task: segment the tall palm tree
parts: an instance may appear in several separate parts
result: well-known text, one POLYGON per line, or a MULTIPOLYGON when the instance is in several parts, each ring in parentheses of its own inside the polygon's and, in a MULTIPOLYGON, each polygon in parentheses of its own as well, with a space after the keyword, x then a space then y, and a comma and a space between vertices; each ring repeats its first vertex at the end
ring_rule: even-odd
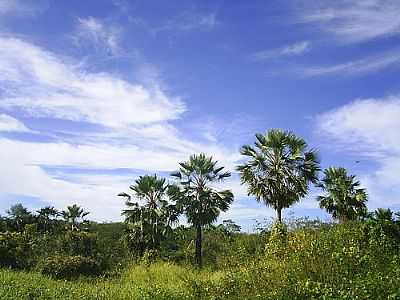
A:
POLYGON ((85 211, 84 210, 84 209, 79 206, 75 204, 67 207, 67 210, 61 212, 61 214, 66 222, 71 226, 71 230, 77 230, 79 229, 79 225, 83 220, 84 222, 84 217, 88 215, 90 213, 85 211))
POLYGON ((195 254, 196 262, 200 268, 202 265, 202 234, 203 226, 210 224, 216 221, 221 211, 227 211, 229 206, 233 201, 233 193, 229 190, 217 190, 213 185, 231 176, 231 172, 223 172, 224 167, 218 167, 216 162, 212 157, 208 157, 204 154, 194 155, 190 156, 188 161, 180 163, 180 170, 170 175, 174 177, 179 181, 180 188, 177 200, 177 204, 183 209, 189 223, 193 225, 196 229, 195 254))
POLYGON ((141 254, 146 249, 156 249, 167 232, 171 229, 171 225, 177 221, 179 213, 174 205, 168 201, 168 190, 170 187, 165 178, 158 178, 157 175, 152 176, 151 175, 140 176, 130 188, 134 194, 122 193, 118 195, 126 198, 127 209, 123 210, 122 214, 126 216, 126 221, 132 225, 131 235, 135 245, 136 250, 141 254), (138 202, 132 202, 132 197, 143 203, 141 206, 138 202))
POLYGON ((319 163, 316 152, 312 150, 307 150, 307 145, 305 141, 291 132, 278 129, 272 129, 264 134, 256 134, 255 148, 247 144, 241 148, 241 153, 249 160, 236 168, 240 174, 242 184, 247 184, 249 195, 254 195, 257 201, 262 202, 267 206, 271 206, 277 213, 277 220, 282 223, 282 210, 289 207, 307 194, 310 183, 315 183, 318 179, 319 163))
POLYGON ((325 208, 327 212, 331 214, 333 218, 337 219, 341 222, 344 222, 357 219, 367 214, 367 210, 366 203, 368 199, 367 194, 365 189, 360 187, 360 182, 355 180, 355 175, 348 175, 346 169, 331 167, 324 170, 324 177, 317 186, 321 188, 324 193, 325 194, 317 197, 321 208, 325 208))

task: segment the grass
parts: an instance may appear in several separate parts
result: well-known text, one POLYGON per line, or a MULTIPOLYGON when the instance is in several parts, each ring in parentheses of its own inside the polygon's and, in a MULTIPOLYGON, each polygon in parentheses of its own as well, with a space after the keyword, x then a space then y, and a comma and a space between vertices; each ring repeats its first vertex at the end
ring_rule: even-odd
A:
POLYGON ((95 279, 82 278, 74 281, 54 280, 40 274, 32 272, 15 271, 6 269, 0 270, 0 299, 111 299, 115 300, 120 299, 192 299, 194 293, 189 284, 195 281, 201 281, 218 282, 218 279, 222 277, 222 272, 213 272, 205 270, 199 271, 194 269, 163 262, 158 262, 149 266, 139 265, 128 267, 120 276, 110 279, 103 278, 95 279))
POLYGON ((73 281, 55 280, 35 272, 14 271, 0 268, 0 299, 132 299, 280 299, 400 299, 400 253, 397 240, 392 238, 390 229, 378 227, 367 227, 362 224, 351 224, 316 230, 299 230, 282 239, 278 238, 271 239, 265 246, 265 251, 251 258, 238 251, 231 252, 225 266, 220 264, 218 268, 198 270, 189 264, 183 265, 160 261, 149 264, 144 263, 128 265, 119 273, 106 277, 81 278, 73 281))

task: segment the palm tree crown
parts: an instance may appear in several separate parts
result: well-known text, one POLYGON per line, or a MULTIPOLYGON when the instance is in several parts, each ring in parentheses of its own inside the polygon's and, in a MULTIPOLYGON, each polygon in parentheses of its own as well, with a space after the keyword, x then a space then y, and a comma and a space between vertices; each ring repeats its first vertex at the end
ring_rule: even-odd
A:
POLYGON ((170 229, 172 224, 178 221, 179 212, 174 205, 168 201, 170 185, 166 182, 165 178, 160 178, 155 175, 154 176, 147 175, 140 176, 130 188, 134 194, 122 193, 118 195, 126 198, 126 204, 128 208, 124 210, 122 214, 126 216, 126 222, 130 224, 130 237, 129 241, 130 247, 137 251, 141 255, 147 249, 156 249, 162 240, 170 229), (132 202, 132 197, 142 202, 142 204, 136 202, 132 202))
POLYGON ((240 174, 242 184, 247 184, 248 188, 248 194, 256 196, 256 200, 274 208, 277 212, 278 221, 281 222, 281 213, 282 209, 287 208, 299 200, 307 194, 310 183, 314 183, 318 181, 319 162, 316 152, 312 150, 307 150, 307 145, 305 141, 291 132, 278 129, 271 129, 265 134, 256 134, 256 138, 255 147, 248 145, 243 146, 240 153, 248 158, 247 162, 237 167, 240 174))
POLYGON ((84 210, 84 209, 79 206, 75 204, 67 207, 67 210, 61 212, 61 214, 66 222, 70 224, 72 230, 76 230, 80 229, 78 227, 81 220, 84 221, 84 217, 88 215, 90 213, 85 211, 84 210))
POLYGON ((51 206, 47 206, 45 207, 40 209, 36 211, 40 227, 42 227, 41 229, 45 232, 49 231, 50 227, 56 222, 56 217, 60 216, 60 212, 58 210, 51 206))
POLYGON ((355 175, 347 175, 347 169, 331 167, 324 171, 324 177, 317 186, 321 188, 325 194, 317 197, 321 208, 325 208, 328 213, 332 214, 333 218, 337 219, 342 222, 344 221, 355 220, 367 214, 367 209, 366 205, 367 199, 367 195, 366 190, 360 187, 360 182, 355 180, 355 175))

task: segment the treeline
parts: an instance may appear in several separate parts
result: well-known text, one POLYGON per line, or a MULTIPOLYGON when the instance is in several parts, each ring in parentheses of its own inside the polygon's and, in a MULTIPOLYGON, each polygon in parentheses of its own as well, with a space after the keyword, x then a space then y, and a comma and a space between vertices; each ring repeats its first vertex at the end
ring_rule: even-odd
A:
MULTIPOLYGON (((134 228, 139 225, 127 217, 126 223, 97 223, 84 218, 89 214, 77 205, 70 206, 64 211, 59 212, 50 206, 31 212, 20 204, 16 204, 6 211, 6 215, 0 217, 0 267, 38 271, 56 278, 75 278, 82 275, 89 276, 112 276, 132 263, 143 262, 148 263, 160 259, 166 261, 190 265, 195 263, 194 250, 194 242, 196 235, 196 228, 184 226, 173 226, 166 231, 158 224, 158 229, 142 224, 140 231, 144 235, 138 237, 131 234, 137 234, 134 228)), ((257 234, 246 234, 240 232, 240 226, 230 220, 226 220, 217 226, 209 225, 204 227, 205 238, 203 237, 204 258, 208 267, 215 268, 227 264, 232 254, 239 250, 246 252, 248 257, 254 256, 262 251, 263 247, 262 236, 257 234)))
POLYGON ((8 209, 5 216, 0 216, 0 231, 4 232, 8 231, 13 232, 23 232, 26 228, 28 224, 34 226, 35 231, 42 233, 52 233, 64 230, 64 229, 68 228, 72 230, 78 230, 84 228, 89 222, 84 218, 90 213, 85 211, 77 205, 68 206, 66 210, 60 211, 51 206, 48 206, 40 209, 35 212, 31 212, 21 204, 15 204, 8 209))
MULTIPOLYGON (((359 253, 375 257, 373 251, 379 251, 379 243, 387 244, 389 250, 384 258, 384 264, 398 254, 400 235, 400 215, 388 209, 379 209, 371 213, 367 211, 367 193, 353 175, 349 175, 344 168, 331 167, 322 171, 317 152, 309 148, 305 141, 291 132, 274 129, 264 134, 257 134, 254 146, 246 145, 242 147, 243 163, 237 167, 242 183, 246 185, 250 196, 276 211, 276 223, 253 234, 240 233, 240 227, 229 219, 214 227, 221 212, 227 211, 234 200, 232 190, 219 188, 221 183, 232 175, 206 154, 195 154, 177 166, 177 171, 172 173, 170 180, 154 175, 144 175, 135 180, 128 191, 117 195, 125 199, 126 207, 121 214, 126 218, 124 223, 99 224, 86 220, 88 213, 76 204, 61 212, 51 207, 46 207, 32 213, 21 205, 13 205, 0 220, 0 266, 27 269, 34 269, 57 278, 70 278, 82 275, 111 275, 130 262, 149 262, 160 260, 214 268, 238 267, 244 262, 258 263, 265 255, 276 258, 285 257, 296 260, 302 259, 284 251, 293 251, 292 247, 299 247, 299 255, 312 255, 314 245, 320 237, 338 239, 324 242, 333 244, 322 246, 321 251, 337 251, 339 257, 346 254, 334 243, 359 247, 359 253), (316 200, 337 222, 326 224, 306 219, 284 224, 283 211, 306 196, 313 184, 322 191, 316 200), (343 237, 340 243, 338 237, 339 232, 351 232, 352 223, 357 230, 356 236, 343 237), (182 215, 190 226, 178 225, 182 215), (293 242, 294 237, 299 238, 303 234, 307 239, 293 242), (336 229, 336 223, 343 224, 336 229)), ((350 261, 347 268, 361 261, 350 261)), ((334 264, 329 257, 323 257, 321 262, 327 260, 334 264)))

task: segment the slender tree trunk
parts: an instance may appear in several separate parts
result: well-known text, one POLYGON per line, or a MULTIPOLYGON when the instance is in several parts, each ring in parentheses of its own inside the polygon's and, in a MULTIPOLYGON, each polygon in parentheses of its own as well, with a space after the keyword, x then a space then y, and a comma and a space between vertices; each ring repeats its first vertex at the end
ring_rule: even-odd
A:
POLYGON ((277 208, 277 214, 278 222, 281 223, 282 223, 282 208, 277 208))
POLYGON ((201 225, 197 225, 196 228, 196 234, 195 251, 195 255, 196 263, 201 269, 202 265, 202 229, 201 225))

